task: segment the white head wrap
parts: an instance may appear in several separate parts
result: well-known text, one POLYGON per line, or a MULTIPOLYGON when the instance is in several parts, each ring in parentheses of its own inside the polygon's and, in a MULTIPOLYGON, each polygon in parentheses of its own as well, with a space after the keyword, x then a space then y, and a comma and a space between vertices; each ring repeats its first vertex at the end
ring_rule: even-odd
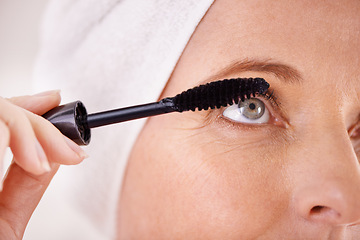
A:
MULTIPOLYGON (((42 32, 42 49, 39 56, 35 73, 35 91, 62 89, 63 103, 80 100, 84 103, 89 113, 138 104, 156 101, 170 76, 182 52, 198 24, 214 0, 52 0, 49 5, 44 20, 42 32)), ((36 211, 25 235, 25 239, 114 239, 116 223, 117 207, 126 162, 134 142, 143 125, 143 119, 92 130, 92 142, 85 149, 91 157, 77 166, 61 167, 36 211)))

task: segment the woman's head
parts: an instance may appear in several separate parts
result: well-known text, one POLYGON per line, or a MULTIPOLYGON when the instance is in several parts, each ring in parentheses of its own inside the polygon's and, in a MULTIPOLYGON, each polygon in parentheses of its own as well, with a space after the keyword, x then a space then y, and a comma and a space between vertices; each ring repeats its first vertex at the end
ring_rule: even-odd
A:
POLYGON ((360 2, 355 0, 343 1, 317 1, 217 0, 202 20, 184 51, 161 97, 171 96, 203 82, 232 77, 262 77, 270 83, 273 96, 258 96, 269 112, 269 120, 263 123, 252 124, 223 114, 225 109, 177 114, 170 114, 149 119, 139 137, 130 156, 119 207, 119 236, 141 238, 152 236, 157 239, 277 239, 284 237, 291 239, 321 239, 349 237, 357 227, 348 227, 360 220, 360 169, 358 159, 359 150, 360 80, 360 2))

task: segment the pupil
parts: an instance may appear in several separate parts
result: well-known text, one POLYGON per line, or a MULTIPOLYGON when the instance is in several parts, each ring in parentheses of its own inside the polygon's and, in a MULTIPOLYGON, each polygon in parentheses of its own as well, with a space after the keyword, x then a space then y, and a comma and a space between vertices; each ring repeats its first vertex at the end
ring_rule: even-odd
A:
POLYGON ((250 103, 252 104, 249 104, 249 108, 252 110, 253 110, 257 107, 256 106, 254 103, 250 103))

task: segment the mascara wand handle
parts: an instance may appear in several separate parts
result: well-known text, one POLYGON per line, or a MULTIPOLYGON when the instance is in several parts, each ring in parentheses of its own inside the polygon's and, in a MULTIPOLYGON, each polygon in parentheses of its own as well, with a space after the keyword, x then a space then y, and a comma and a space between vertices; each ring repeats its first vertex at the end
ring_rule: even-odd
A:
POLYGON ((56 107, 43 115, 44 118, 48 120, 66 136, 75 142, 79 145, 87 145, 90 143, 91 135, 91 128, 93 128, 126 121, 141 118, 177 111, 174 105, 172 98, 165 98, 158 102, 112 110, 88 115, 85 107, 81 101, 77 101, 56 107))
POLYGON ((158 102, 134 106, 118 109, 102 112, 91 114, 88 115, 87 119, 87 123, 90 128, 94 128, 111 124, 123 122, 136 119, 158 115, 172 112, 176 111, 172 98, 165 98, 158 102))
POLYGON ((72 140, 79 145, 88 145, 90 141, 91 137, 91 132, 89 127, 87 124, 87 112, 83 103, 79 101, 75 101, 67 104, 56 107, 44 114, 43 117, 51 122, 55 127, 59 129, 60 132, 72 140))

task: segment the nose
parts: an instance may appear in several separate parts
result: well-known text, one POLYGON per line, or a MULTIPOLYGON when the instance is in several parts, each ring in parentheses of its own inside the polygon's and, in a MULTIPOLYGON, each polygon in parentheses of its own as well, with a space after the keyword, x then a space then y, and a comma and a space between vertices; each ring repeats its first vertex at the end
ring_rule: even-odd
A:
POLYGON ((294 182, 293 195, 293 199, 297 213, 308 221, 325 224, 336 225, 346 225, 356 223, 360 218, 360 172, 359 163, 351 142, 346 131, 339 129, 333 129, 330 132, 328 128, 327 131, 311 132, 304 141, 297 155, 301 157, 296 160, 292 172, 292 178, 294 182))

